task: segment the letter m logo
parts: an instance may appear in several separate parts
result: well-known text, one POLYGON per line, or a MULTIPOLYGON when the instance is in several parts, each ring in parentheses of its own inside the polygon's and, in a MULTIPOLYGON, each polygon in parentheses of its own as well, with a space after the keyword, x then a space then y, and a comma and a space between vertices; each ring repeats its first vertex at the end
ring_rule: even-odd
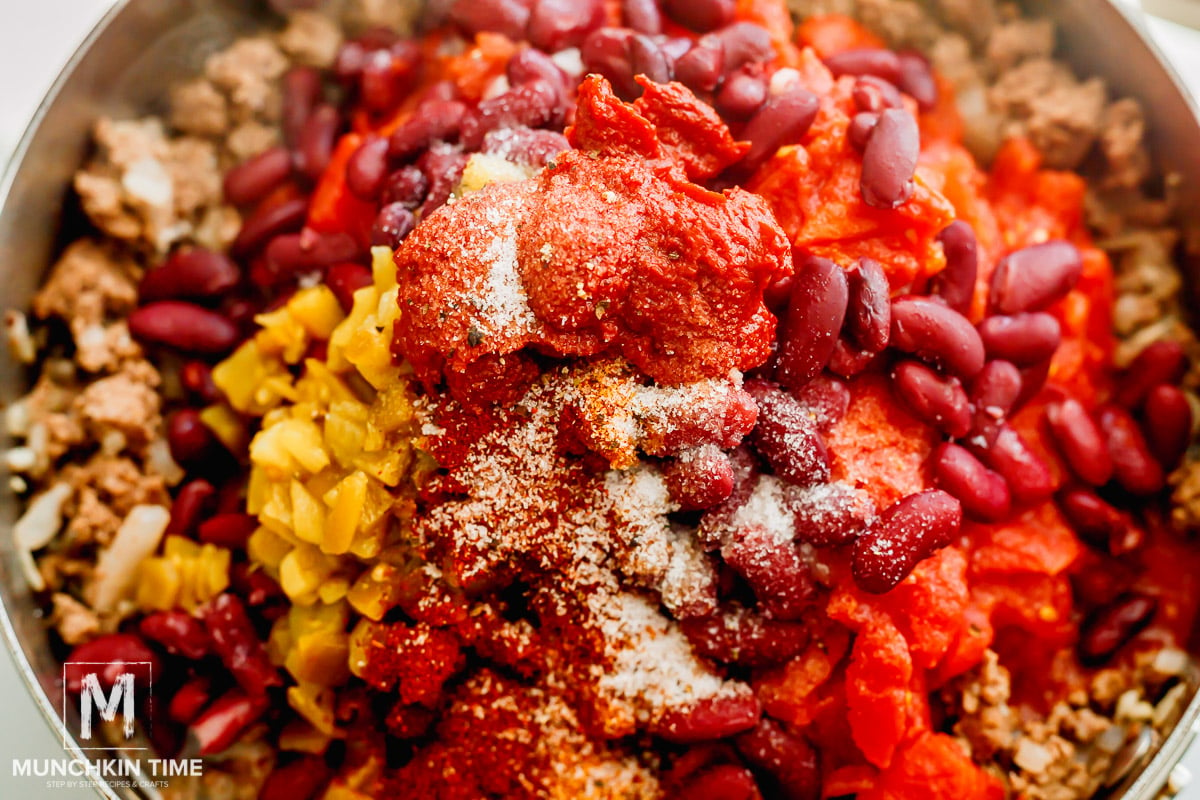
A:
POLYGON ((80 698, 81 706, 81 715, 80 738, 85 740, 92 739, 92 727, 93 711, 98 711, 101 719, 107 722, 113 722, 119 709, 123 712, 124 720, 123 732, 126 739, 133 738, 135 722, 135 682, 133 673, 127 672, 120 674, 114 682, 110 693, 106 698, 97 674, 93 672, 84 676, 80 698))

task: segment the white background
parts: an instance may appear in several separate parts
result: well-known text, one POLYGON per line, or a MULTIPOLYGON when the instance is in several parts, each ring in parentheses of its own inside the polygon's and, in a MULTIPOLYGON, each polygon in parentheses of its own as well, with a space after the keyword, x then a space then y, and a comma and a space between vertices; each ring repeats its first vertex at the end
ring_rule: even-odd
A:
MULTIPOLYGON (((109 0, 0 0, 0 163, 7 155, 49 84, 76 45, 109 5, 109 0)), ((19 797, 39 800, 64 796, 87 797, 92 793, 46 788, 42 779, 13 777, 12 759, 59 757, 63 751, 28 695, 9 658, 0 654, 0 800, 19 797)), ((1151 18, 1148 25, 1180 72, 1189 79, 1194 90, 1200 93, 1200 34, 1151 18)), ((1200 747, 1188 760, 1194 774, 1200 775, 1200 747)), ((1194 786, 1181 795, 1182 800, 1200 800, 1200 786, 1194 786)))

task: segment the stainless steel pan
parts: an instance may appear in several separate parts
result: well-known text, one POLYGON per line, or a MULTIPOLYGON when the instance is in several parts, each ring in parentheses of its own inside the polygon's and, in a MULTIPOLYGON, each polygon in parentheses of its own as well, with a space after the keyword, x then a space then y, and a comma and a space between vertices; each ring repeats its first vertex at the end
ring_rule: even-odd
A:
MULTIPOLYGON (((92 122, 101 115, 129 116, 160 108, 170 82, 196 72, 205 56, 263 23, 260 5, 248 0, 120 0, 101 21, 64 68, 21 140, 0 186, 0 296, 5 307, 26 307, 58 247, 77 233, 82 223, 68 212, 70 177, 86 156, 92 122)), ((1051 14, 1061 25, 1063 54, 1083 73, 1103 76, 1118 94, 1139 97, 1148 112, 1152 146, 1161 167, 1184 176, 1183 207, 1194 216, 1185 222, 1200 229, 1200 117, 1195 103, 1128 11, 1105 0, 1063 0, 1031 3, 1036 13, 1051 14)), ((31 692, 56 734, 65 741, 68 757, 85 757, 67 731, 76 725, 61 718, 60 665, 52 651, 40 609, 29 592, 12 545, 11 528, 19 512, 17 499, 5 488, 0 488, 0 626, 31 692)), ((1194 737, 1200 721, 1200 698, 1193 697, 1177 726, 1146 765, 1141 752, 1130 752, 1132 780, 1116 790, 1127 800, 1153 800, 1160 792, 1194 737)), ((28 375, 4 354, 0 356, 0 403, 7 404, 27 391, 28 375)), ((101 790, 106 797, 131 796, 106 787, 101 790)), ((1200 265, 1188 272, 1200 279, 1200 265)))

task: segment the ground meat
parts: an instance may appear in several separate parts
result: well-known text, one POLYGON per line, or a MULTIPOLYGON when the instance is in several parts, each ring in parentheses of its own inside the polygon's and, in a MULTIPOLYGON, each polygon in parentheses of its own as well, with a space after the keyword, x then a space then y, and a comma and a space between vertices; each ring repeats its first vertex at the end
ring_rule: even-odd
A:
POLYGON ((421 0, 347 0, 342 15, 344 26, 351 31, 360 31, 375 28, 387 28, 398 32, 403 36, 409 35, 416 27, 425 5, 421 0))
POLYGON ((52 597, 52 622, 65 643, 72 646, 80 644, 94 637, 101 629, 100 619, 91 609, 68 594, 57 591, 52 597))
POLYGON ((1170 482, 1173 488, 1171 499, 1171 521, 1177 528, 1187 531, 1200 530, 1200 460, 1190 459, 1170 476, 1170 482))
POLYGON ((158 371, 148 361, 137 361, 126 364, 120 372, 89 384, 75 400, 76 407, 91 435, 101 442, 110 431, 118 432, 130 445, 143 446, 159 434, 160 422, 161 397, 158 391, 161 381, 158 371))
POLYGON ((213 143, 196 137, 168 138, 161 121, 155 118, 133 121, 100 120, 95 129, 99 152, 98 157, 75 177, 75 186, 87 214, 102 231, 151 254, 163 254, 175 243, 190 237, 196 223, 209 208, 222 204, 221 175, 217 149, 213 143))
MULTIPOLYGON (((341 28, 332 20, 323 14, 306 10, 300 10, 291 14, 288 19, 288 26, 276 37, 280 48, 297 63, 322 68, 330 67, 334 61, 342 41, 341 28)), ((402 4, 390 3, 393 8, 402 4)))
POLYGON ((288 59, 275 43, 265 37, 252 37, 239 40, 225 50, 210 56, 205 64, 205 75, 215 86, 226 94, 230 104, 231 119, 235 122, 257 119, 278 121, 281 105, 281 91, 277 81, 289 66, 288 59))
POLYGON ((997 21, 998 14, 996 0, 936 0, 936 4, 945 23, 958 32, 967 35, 975 44, 980 45, 987 41, 997 21))
POLYGON ((254 120, 249 120, 240 124, 230 131, 224 143, 226 149, 234 161, 242 162, 279 143, 281 137, 277 127, 264 124, 254 120))
POLYGON ((63 469, 62 475, 78 492, 87 487, 94 488, 116 514, 122 518, 136 505, 166 505, 169 501, 164 483, 161 477, 146 475, 133 460, 123 456, 113 456, 101 453, 94 456, 82 465, 72 464, 63 469))
POLYGON ((224 135, 229 125, 229 112, 226 98, 209 80, 198 78, 178 85, 171 91, 169 121, 172 126, 183 133, 203 137, 218 137, 224 135))
POLYGON ((995 27, 987 41, 984 57, 991 74, 998 74, 1011 68, 1023 61, 1033 58, 1047 59, 1053 52, 1055 40, 1055 32, 1052 20, 1020 18, 995 27))
POLYGON ((69 246, 54 267, 49 278, 34 298, 32 305, 35 315, 42 319, 57 317, 67 323, 78 348, 83 354, 80 365, 89 371, 97 371, 124 354, 133 354, 134 350, 117 336, 110 341, 104 327, 110 319, 126 315, 135 307, 141 270, 133 260, 112 246, 89 239, 82 239, 69 246))
POLYGON ((124 362, 141 358, 143 354, 142 348, 131 336, 126 322, 122 320, 106 326, 88 326, 76 339, 76 347, 75 360, 85 371, 95 373, 104 373, 116 371, 124 362))
POLYGON ((859 0, 857 10, 858 17, 866 26, 881 36, 893 47, 907 47, 927 50, 937 40, 941 27, 921 4, 912 0, 859 0))
POLYGON ((1104 182, 1106 186, 1113 186, 1131 188, 1142 184, 1150 173, 1151 163, 1144 145, 1145 127, 1144 116, 1140 104, 1132 98, 1121 98, 1107 107, 1102 118, 1099 139, 1099 149, 1106 163, 1104 182))
POLYGON ((1080 83, 1066 66, 1045 58, 1029 60, 1002 74, 988 92, 990 105, 1009 119, 1005 134, 1011 136, 1027 136, 1043 155, 1047 167, 1073 170, 1079 166, 1090 150, 1100 130, 1102 116, 1106 102, 1106 91, 1103 81, 1096 77, 1080 83))

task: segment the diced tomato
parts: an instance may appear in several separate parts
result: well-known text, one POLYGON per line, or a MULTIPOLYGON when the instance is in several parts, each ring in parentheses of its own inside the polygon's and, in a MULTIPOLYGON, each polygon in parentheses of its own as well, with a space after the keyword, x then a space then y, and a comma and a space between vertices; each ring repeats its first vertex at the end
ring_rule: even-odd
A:
POLYGON ((324 233, 344 232, 354 236, 364 247, 369 244, 371 231, 376 214, 375 204, 356 197, 346 185, 346 165, 362 143, 363 137, 356 133, 347 133, 340 139, 332 155, 330 163, 314 191, 309 211, 308 226, 314 230, 324 233))
POLYGON ((960 745, 952 737, 939 733, 924 733, 906 746, 892 768, 882 772, 876 785, 858 794, 859 800, 1003 800, 1006 792, 999 780, 974 764, 960 745))
POLYGON ((855 20, 847 16, 835 14, 809 16, 799 25, 797 31, 798 42, 803 46, 811 47, 823 58, 851 49, 885 47, 885 43, 855 20))
POLYGON ((913 666, 907 643, 898 629, 887 621, 881 620, 860 631, 855 641, 846 674, 846 694, 850 725, 855 742, 869 763, 885 769, 892 763, 896 749, 908 732, 910 693, 913 666))

